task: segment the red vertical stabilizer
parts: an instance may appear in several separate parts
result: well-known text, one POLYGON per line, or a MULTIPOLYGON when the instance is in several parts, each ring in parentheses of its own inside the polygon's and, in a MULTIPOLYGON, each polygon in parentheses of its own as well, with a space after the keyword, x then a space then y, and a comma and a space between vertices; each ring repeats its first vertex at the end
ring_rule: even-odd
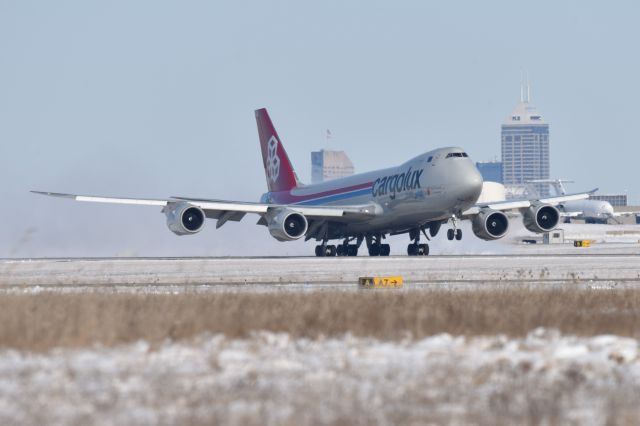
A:
POLYGON ((257 124, 263 160, 268 187, 269 192, 287 191, 298 186, 298 183, 295 172, 287 154, 274 127, 266 109, 262 108, 255 111, 256 120, 257 124))

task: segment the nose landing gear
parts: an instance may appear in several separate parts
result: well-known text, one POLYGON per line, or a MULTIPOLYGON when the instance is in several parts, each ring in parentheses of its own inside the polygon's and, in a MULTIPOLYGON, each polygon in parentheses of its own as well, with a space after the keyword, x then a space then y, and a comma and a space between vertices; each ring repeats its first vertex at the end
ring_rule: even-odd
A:
POLYGON ((449 241, 456 239, 454 240, 460 241, 462 238, 462 231, 458 226, 458 220, 456 216, 452 216, 451 220, 452 224, 452 228, 447 231, 447 237, 449 241))
POLYGON ((447 232, 447 236, 448 240, 453 240, 454 238, 459 241, 462 239, 462 230, 460 229, 449 229, 447 232))

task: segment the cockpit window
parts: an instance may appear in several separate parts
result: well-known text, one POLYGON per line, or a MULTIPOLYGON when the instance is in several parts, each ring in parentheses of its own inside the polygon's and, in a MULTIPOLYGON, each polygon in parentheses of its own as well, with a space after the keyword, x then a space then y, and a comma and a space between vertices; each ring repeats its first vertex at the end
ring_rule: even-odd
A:
POLYGON ((448 154, 447 154, 445 158, 458 157, 468 157, 467 153, 463 152, 452 152, 448 154))
POLYGON ((433 157, 434 156, 429 156, 427 160, 427 163, 430 163, 432 161, 433 157))

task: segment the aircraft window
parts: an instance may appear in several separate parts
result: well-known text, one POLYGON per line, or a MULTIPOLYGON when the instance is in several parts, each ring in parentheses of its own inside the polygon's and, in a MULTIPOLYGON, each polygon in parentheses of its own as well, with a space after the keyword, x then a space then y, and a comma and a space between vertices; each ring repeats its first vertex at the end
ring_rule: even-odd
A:
POLYGON ((444 158, 459 157, 468 157, 468 155, 466 153, 462 152, 454 152, 447 154, 448 155, 444 158))

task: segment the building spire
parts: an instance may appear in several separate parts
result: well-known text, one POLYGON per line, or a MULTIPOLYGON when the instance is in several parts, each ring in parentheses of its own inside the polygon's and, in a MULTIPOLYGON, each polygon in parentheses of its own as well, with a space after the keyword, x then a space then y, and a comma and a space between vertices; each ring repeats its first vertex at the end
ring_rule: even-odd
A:
POLYGON ((531 91, 529 79, 528 71, 521 69, 521 74, 520 97, 520 103, 530 103, 531 99, 531 91))

